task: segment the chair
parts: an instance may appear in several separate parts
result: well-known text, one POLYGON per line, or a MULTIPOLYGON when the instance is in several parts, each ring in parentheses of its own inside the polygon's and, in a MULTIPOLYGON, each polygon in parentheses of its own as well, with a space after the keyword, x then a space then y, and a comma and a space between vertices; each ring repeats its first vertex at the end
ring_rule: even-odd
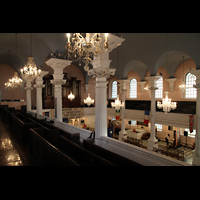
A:
POLYGON ((161 153, 163 152, 163 145, 158 145, 158 151, 156 152, 161 153))
POLYGON ((143 140, 141 138, 139 141, 139 147, 142 147, 143 145, 143 140))
POLYGON ((153 146, 153 151, 156 152, 158 151, 158 148, 154 147, 153 146))
POLYGON ((174 158, 175 156, 178 160, 179 157, 179 153, 178 150, 174 149, 173 152, 172 157, 174 158))
POLYGON ((163 146, 162 154, 167 155, 168 147, 167 146, 163 146))
POLYGON ((168 156, 172 157, 172 148, 168 148, 167 155, 168 156))
POLYGON ((139 146, 139 140, 137 139, 135 139, 135 145, 138 146, 139 146))
POLYGON ((183 162, 184 160, 184 151, 178 150, 178 160, 180 158, 183 162))

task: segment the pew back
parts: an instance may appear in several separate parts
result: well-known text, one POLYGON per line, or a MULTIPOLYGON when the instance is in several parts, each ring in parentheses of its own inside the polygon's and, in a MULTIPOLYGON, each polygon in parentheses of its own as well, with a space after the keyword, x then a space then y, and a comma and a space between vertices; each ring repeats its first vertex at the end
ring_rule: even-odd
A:
POLYGON ((80 166, 80 164, 72 159, 68 156, 63 153, 57 148, 51 144, 39 134, 46 134, 41 130, 44 128, 36 128, 34 129, 30 129, 30 151, 31 155, 33 155, 41 165, 46 166, 80 166))
POLYGON ((141 166, 141 165, 137 163, 126 158, 114 153, 99 146, 95 145, 92 139, 85 139, 87 140, 83 140, 83 147, 88 150, 101 157, 113 163, 118 166, 141 166))
POLYGON ((82 164, 80 165, 87 166, 115 166, 114 164, 89 151, 78 145, 72 142, 66 138, 61 135, 60 137, 59 146, 60 150, 61 150, 78 162, 82 164))

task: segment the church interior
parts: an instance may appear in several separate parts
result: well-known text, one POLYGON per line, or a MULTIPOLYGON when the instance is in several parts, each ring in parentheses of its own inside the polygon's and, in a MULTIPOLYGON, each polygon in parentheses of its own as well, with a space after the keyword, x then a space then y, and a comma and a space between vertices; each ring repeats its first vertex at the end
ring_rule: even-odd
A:
POLYGON ((0 166, 200 166, 200 57, 200 33, 194 33, 0 33, 0 166))

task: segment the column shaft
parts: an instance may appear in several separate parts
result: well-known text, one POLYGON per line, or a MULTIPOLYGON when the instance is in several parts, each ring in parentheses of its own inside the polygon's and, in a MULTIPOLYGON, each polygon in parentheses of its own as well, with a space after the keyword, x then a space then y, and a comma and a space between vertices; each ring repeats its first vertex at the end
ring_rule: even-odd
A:
POLYGON ((102 136, 107 136, 107 85, 106 87, 107 82, 105 77, 101 78, 101 80, 100 82, 99 77, 97 77, 96 80, 96 86, 95 91, 96 89, 95 102, 95 136, 96 138, 100 138, 102 136))

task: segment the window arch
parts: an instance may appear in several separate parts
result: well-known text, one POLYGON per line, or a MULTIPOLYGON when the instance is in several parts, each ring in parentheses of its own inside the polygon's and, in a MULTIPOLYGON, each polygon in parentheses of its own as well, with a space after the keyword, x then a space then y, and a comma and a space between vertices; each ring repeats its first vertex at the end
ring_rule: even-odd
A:
POLYGON ((113 81, 112 86, 112 98, 117 98, 117 81, 113 81))
POLYGON ((155 86, 159 89, 155 90, 155 98, 163 98, 163 78, 162 77, 156 81, 157 86, 155 86))
POLYGON ((130 98, 137 98, 137 80, 135 79, 131 79, 130 84, 130 98))
POLYGON ((185 80, 186 87, 185 98, 196 98, 197 96, 197 89, 192 86, 196 84, 196 76, 190 73, 190 72, 188 73, 187 74, 185 80))

